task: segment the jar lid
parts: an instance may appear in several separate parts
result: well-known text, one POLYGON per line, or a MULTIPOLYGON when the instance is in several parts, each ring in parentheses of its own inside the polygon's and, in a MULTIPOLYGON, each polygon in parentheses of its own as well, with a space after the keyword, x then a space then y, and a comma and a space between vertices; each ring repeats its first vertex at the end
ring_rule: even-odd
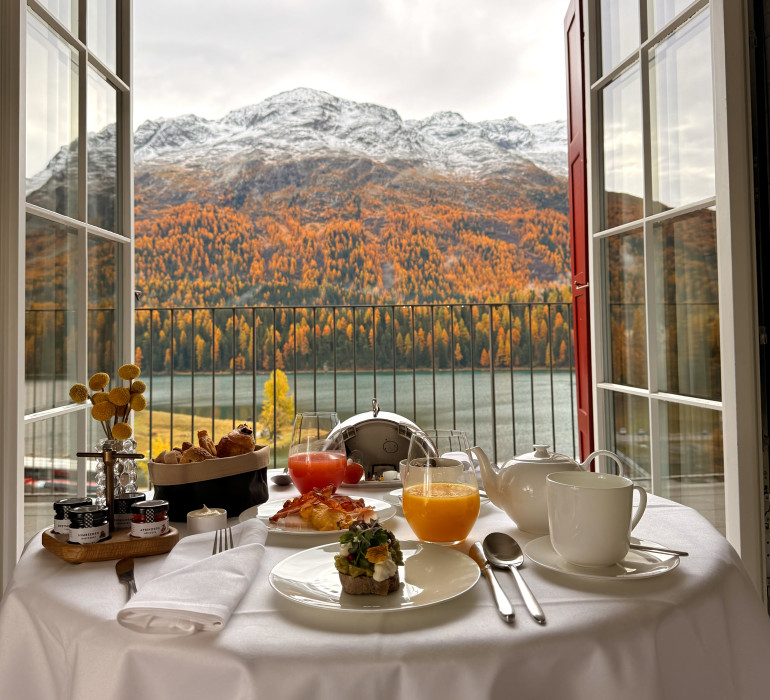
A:
POLYGON ((146 493, 136 492, 134 493, 125 493, 115 497, 114 500, 114 512, 117 514, 125 514, 131 512, 131 506, 135 503, 146 500, 146 493))
POLYGON ((63 498, 54 502, 53 507, 58 516, 65 517, 72 508, 83 506, 91 505, 93 500, 89 497, 66 497, 68 498, 63 498))
POLYGON ((146 522, 153 522, 157 519, 162 519, 167 513, 169 506, 168 501, 157 499, 148 501, 134 503, 131 507, 132 513, 144 516, 146 522))
POLYGON ((79 525, 85 527, 89 527, 93 526, 94 522, 104 522, 108 517, 108 510, 106 506, 92 505, 79 506, 81 507, 72 508, 69 512, 69 517, 72 524, 79 525))

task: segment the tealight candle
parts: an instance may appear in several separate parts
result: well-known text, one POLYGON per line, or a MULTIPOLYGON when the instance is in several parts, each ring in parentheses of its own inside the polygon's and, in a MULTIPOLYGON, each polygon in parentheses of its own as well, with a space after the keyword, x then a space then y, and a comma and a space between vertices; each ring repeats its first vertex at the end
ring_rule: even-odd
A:
POLYGON ((187 522, 188 530, 190 534, 214 531, 223 528, 227 526, 227 511, 220 508, 209 508, 204 504, 203 508, 188 512, 187 517, 187 522))

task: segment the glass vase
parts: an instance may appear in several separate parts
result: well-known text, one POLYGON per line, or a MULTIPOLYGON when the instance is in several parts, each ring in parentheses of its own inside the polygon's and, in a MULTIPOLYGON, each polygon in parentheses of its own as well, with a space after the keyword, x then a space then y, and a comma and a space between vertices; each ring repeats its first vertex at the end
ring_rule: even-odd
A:
MULTIPOLYGON (((119 496, 125 494, 137 492, 136 483, 136 461, 132 458, 117 458, 114 465, 114 496, 119 496)), ((97 451, 109 450, 131 454, 135 453, 136 443, 134 439, 120 440, 104 438, 97 443, 97 451)), ((107 505, 105 492, 106 486, 105 464, 103 459, 98 459, 96 467, 96 494, 93 503, 103 506, 107 505)))

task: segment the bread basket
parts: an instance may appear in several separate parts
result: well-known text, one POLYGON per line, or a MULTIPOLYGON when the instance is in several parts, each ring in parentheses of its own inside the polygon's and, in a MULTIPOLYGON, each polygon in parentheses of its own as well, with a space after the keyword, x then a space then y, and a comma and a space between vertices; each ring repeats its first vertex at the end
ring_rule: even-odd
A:
POLYGON ((265 502, 268 498, 266 471, 270 458, 269 446, 258 446, 253 453, 181 464, 166 464, 149 461, 148 466, 150 480, 154 489, 155 498, 167 500, 169 504, 169 517, 171 521, 184 522, 189 511, 200 509, 204 504, 210 508, 226 508, 229 517, 236 517, 246 509, 265 502))

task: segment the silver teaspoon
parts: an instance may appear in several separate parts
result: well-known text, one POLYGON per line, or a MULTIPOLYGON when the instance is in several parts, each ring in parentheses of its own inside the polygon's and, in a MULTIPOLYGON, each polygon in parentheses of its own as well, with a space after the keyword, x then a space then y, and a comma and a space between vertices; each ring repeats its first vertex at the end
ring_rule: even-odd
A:
POLYGON ((518 567, 522 564, 523 558, 522 550, 517 542, 507 534, 499 532, 494 532, 486 536, 483 543, 483 549, 487 559, 492 565, 498 568, 508 568, 513 575, 526 606, 533 618, 540 624, 545 624, 546 619, 542 609, 519 572, 518 567))

